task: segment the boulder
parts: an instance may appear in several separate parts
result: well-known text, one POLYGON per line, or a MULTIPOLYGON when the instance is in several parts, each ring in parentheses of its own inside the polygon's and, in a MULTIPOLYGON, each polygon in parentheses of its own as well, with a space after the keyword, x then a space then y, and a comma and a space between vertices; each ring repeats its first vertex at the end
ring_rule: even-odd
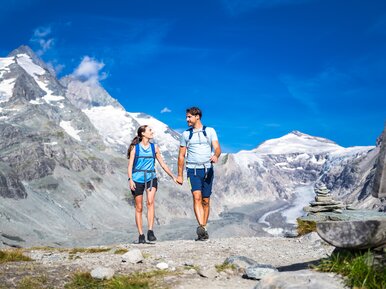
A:
POLYGON ((309 270, 300 270, 298 271, 278 272, 265 275, 255 287, 255 289, 292 289, 296 288, 307 289, 342 289, 346 288, 341 277, 338 277, 338 275, 330 273, 324 273, 316 272, 309 270))
POLYGON ((380 151, 378 157, 374 179, 374 181, 372 187, 372 195, 377 198, 386 198, 386 124, 385 122, 385 127, 383 132, 380 138, 381 139, 380 144, 380 151))
POLYGON ((138 249, 133 249, 122 255, 122 262, 128 262, 134 264, 141 262, 145 259, 144 258, 140 250, 138 249))
POLYGON ((321 238, 330 244, 336 247, 341 248, 364 249, 379 247, 386 244, 386 219, 381 219, 368 220, 360 221, 362 220, 350 221, 333 221, 317 222, 317 232, 321 238))
POLYGON ((242 269, 240 270, 245 271, 246 268, 253 265, 256 265, 257 263, 256 261, 247 257, 243 256, 232 256, 225 259, 224 263, 227 263, 235 265, 237 269, 242 269))

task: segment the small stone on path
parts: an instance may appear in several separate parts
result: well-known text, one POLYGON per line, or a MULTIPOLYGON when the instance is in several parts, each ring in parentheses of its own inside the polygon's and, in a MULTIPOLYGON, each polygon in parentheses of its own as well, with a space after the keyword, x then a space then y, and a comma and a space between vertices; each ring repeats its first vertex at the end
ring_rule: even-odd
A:
POLYGON ((115 273, 114 269, 102 267, 98 267, 94 269, 90 272, 90 273, 93 278, 102 280, 104 279, 108 280, 112 279, 115 273))
POLYGON ((140 250, 138 249, 133 249, 122 255, 122 262, 128 262, 134 264, 141 262, 145 259, 144 258, 140 250))

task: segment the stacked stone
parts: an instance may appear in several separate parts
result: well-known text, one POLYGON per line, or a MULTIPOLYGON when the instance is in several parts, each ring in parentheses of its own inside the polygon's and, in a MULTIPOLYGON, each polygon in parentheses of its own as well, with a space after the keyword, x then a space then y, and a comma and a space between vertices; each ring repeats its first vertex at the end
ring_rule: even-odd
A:
POLYGON ((310 206, 304 207, 304 211, 311 213, 326 212, 339 212, 345 207, 342 202, 338 201, 335 201, 329 191, 325 185, 322 185, 318 187, 315 187, 315 191, 316 195, 315 197, 315 201, 310 202, 310 206))

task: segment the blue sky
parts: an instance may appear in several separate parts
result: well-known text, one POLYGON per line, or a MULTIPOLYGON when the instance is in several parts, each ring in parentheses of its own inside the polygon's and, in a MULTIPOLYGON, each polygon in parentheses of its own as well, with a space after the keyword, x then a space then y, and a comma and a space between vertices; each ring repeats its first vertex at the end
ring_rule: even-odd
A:
POLYGON ((374 145, 383 128, 386 117, 386 1, 303 0, 227 0, 163 1, 159 0, 117 1, 77 1, 10 0, 2 2, 0 13, 0 55, 4 56, 20 45, 27 44, 55 68, 59 77, 75 72, 81 62, 89 61, 96 70, 90 74, 130 112, 144 111, 180 131, 185 128, 185 108, 194 105, 201 107, 204 113, 203 123, 216 128, 224 150, 230 152, 253 148, 265 140, 281 136, 294 130, 330 139, 343 146, 374 145))

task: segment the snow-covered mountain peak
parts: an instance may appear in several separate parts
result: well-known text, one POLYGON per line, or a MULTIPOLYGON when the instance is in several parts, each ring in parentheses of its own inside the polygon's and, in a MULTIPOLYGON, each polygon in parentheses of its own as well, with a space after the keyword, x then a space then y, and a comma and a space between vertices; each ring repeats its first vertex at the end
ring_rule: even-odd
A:
POLYGON ((123 109, 123 108, 116 99, 115 99, 98 83, 87 81, 82 81, 71 76, 67 76, 60 79, 61 84, 67 87, 66 97, 76 106, 81 109, 91 109, 92 107, 111 106, 116 108, 123 109))
POLYGON ((46 70, 50 71, 52 74, 52 70, 48 67, 44 61, 40 59, 30 47, 25 45, 21 45, 21 46, 9 53, 8 57, 16 57, 16 58, 21 55, 24 55, 29 57, 32 61, 35 64, 46 70))
POLYGON ((293 131, 279 138, 268 140, 264 142, 252 151, 255 153, 264 154, 280 154, 303 153, 311 153, 315 154, 320 153, 325 153, 338 150, 344 148, 327 139, 319 137, 311 136, 298 131, 293 131))
POLYGON ((295 140, 294 136, 305 140, 315 140, 324 143, 336 144, 336 143, 328 139, 320 137, 313 136, 303 133, 299 131, 295 130, 284 136, 282 137, 284 138, 293 139, 295 140))
POLYGON ((32 58, 38 57, 36 55, 30 47, 25 45, 22 45, 20 46, 12 51, 13 52, 10 52, 8 56, 10 57, 15 56, 21 54, 26 54, 32 58))

